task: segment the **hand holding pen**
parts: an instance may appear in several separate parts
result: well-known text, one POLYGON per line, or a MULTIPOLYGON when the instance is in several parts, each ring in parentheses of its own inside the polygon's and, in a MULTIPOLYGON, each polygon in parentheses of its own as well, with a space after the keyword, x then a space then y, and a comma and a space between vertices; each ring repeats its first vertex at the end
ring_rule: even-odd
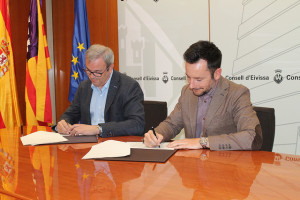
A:
POLYGON ((158 140, 154 127, 150 128, 152 129, 154 135, 157 139, 158 140))
MULTIPOLYGON (((155 131, 154 127, 152 127, 152 129, 153 133, 157 140, 158 140, 158 138, 155 131)), ((160 145, 157 146, 160 148, 160 145)))
POLYGON ((149 130, 146 134, 145 132, 144 139, 144 144, 148 147, 155 147, 160 146, 160 144, 163 139, 163 135, 162 135, 158 133, 157 134, 153 127, 152 126, 151 130, 149 130))

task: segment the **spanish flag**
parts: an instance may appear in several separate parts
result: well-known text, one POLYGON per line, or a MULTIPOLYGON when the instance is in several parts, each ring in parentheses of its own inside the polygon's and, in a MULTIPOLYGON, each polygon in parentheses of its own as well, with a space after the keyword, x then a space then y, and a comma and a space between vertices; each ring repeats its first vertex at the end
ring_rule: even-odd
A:
POLYGON ((40 0, 31 0, 30 10, 29 17, 27 49, 27 55, 26 78, 25 96, 26 106, 26 117, 27 125, 48 125, 52 124, 52 117, 51 102, 49 84, 48 75, 48 71, 51 67, 47 43, 43 21, 41 11, 40 0))
POLYGON ((11 39, 10 19, 9 8, 9 4, 8 0, 0 0, 0 9, 1 13, 0 20, 0 128, 5 128, 17 126, 21 126, 21 120, 17 93, 15 77, 13 55, 11 39))

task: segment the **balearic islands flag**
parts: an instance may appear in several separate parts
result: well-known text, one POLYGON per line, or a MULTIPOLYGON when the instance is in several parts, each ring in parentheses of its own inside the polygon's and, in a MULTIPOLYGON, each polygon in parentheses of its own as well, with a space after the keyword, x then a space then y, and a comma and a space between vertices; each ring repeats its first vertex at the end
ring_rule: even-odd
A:
POLYGON ((86 1, 84 0, 74 0, 74 11, 75 15, 74 24, 73 37, 72 48, 71 65, 70 78, 69 95, 68 100, 71 102, 73 99, 77 89, 80 82, 87 79, 88 78, 86 74, 83 69, 85 69, 85 56, 84 56, 86 51, 89 47, 90 45, 89 30, 87 14, 86 7, 86 1))
POLYGON ((51 67, 47 43, 43 21, 41 11, 40 0, 31 0, 28 30, 27 53, 26 80, 25 94, 26 108, 26 117, 27 125, 46 125, 52 124, 52 115, 50 93, 48 75, 48 71, 51 67))
POLYGON ((16 86, 13 55, 11 39, 10 19, 9 10, 9 2, 6 0, 0 0, 0 8, 1 12, 0 21, 0 128, 12 127, 17 126, 21 126, 21 120, 19 107, 16 86))

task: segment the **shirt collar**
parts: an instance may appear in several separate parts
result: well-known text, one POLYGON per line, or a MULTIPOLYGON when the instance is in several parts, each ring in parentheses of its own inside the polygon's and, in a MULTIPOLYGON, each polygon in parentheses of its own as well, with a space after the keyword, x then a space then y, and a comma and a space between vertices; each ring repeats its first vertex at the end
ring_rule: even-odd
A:
POLYGON ((212 88, 211 89, 209 92, 202 96, 200 96, 201 99, 205 99, 212 98, 216 90, 217 86, 219 82, 219 80, 216 85, 212 88))

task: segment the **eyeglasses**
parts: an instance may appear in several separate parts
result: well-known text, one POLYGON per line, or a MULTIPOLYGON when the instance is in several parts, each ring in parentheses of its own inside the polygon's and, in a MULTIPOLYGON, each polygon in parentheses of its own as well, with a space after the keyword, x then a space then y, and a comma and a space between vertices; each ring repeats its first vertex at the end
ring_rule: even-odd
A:
POLYGON ((110 70, 109 69, 109 67, 105 68, 107 69, 102 72, 95 71, 93 72, 86 67, 86 69, 83 69, 87 74, 89 77, 92 73, 93 76, 98 77, 102 77, 102 76, 105 72, 106 71, 110 70))

